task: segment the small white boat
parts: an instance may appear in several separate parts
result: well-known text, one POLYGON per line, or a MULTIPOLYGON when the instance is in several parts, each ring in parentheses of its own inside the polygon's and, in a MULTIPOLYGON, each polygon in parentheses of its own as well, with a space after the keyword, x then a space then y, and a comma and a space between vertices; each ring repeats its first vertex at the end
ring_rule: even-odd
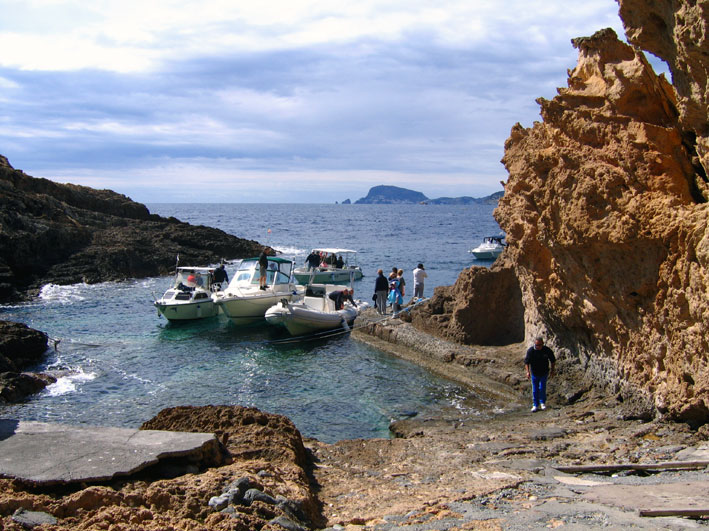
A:
POLYGON ((192 320, 217 316, 219 310, 212 300, 212 291, 215 287, 213 279, 215 268, 201 267, 178 267, 172 286, 166 291, 160 299, 155 300, 154 304, 161 315, 171 321, 192 320))
POLYGON ((328 297, 332 292, 342 290, 343 286, 328 284, 312 284, 307 286, 305 296, 296 300, 281 300, 266 311, 265 318, 269 324, 284 326, 290 334, 294 336, 341 328, 348 329, 362 310, 369 307, 368 303, 356 300, 356 307, 347 300, 341 310, 335 310, 335 303, 328 297))
POLYGON ((506 246, 504 242, 504 236, 488 236, 490 237, 485 237, 483 243, 468 251, 473 254, 474 258, 478 260, 495 260, 502 252, 506 246))
POLYGON ((213 293, 212 299, 218 308, 237 325, 246 324, 262 320, 267 309, 282 299, 289 300, 294 297, 301 296, 306 289, 302 286, 297 286, 292 276, 294 261, 278 257, 268 256, 268 262, 266 288, 260 290, 260 276, 259 257, 242 260, 239 266, 227 288, 223 291, 213 293))
POLYGON ((320 254, 325 256, 325 261, 314 267, 308 266, 307 261, 305 266, 296 268, 294 272, 294 276, 299 283, 304 285, 309 283, 326 284, 343 284, 350 283, 352 279, 357 280, 361 279, 363 275, 361 268, 356 262, 356 256, 357 252, 355 250, 335 248, 315 248, 310 253, 320 254), (341 259, 342 258, 341 264, 333 263, 329 263, 329 260, 341 259))

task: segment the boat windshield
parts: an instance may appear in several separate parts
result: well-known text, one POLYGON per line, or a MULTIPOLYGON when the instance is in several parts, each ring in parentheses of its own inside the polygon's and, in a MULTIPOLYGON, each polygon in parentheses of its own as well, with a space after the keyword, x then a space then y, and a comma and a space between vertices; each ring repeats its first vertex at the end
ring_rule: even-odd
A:
MULTIPOLYGON (((288 284, 291 278, 292 262, 281 258, 268 258, 267 278, 266 285, 281 284, 288 284)), ((260 269, 258 266, 258 259, 243 260, 239 266, 235 275, 235 282, 239 284, 258 285, 260 278, 260 269)))
POLYGON ((180 268, 177 272, 174 281, 173 288, 190 288, 201 287, 207 289, 210 287, 212 279, 212 272, 208 269, 200 269, 180 268))

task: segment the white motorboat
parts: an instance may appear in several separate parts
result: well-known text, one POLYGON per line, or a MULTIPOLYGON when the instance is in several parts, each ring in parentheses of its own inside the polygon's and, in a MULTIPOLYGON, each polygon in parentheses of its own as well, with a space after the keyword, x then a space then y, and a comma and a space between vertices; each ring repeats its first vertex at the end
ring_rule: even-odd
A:
POLYGON ((356 261, 356 256, 357 252, 355 250, 335 248, 316 248, 310 252, 322 255, 322 258, 317 266, 309 266, 306 258, 306 265, 295 269, 294 276, 299 283, 304 285, 309 283, 326 284, 343 284, 350 283, 352 279, 357 280, 361 279, 363 276, 362 270, 356 261), (335 261, 340 259, 343 259, 339 264, 335 261))
POLYGON ((216 288, 214 281, 214 274, 215 268, 203 267, 178 267, 171 287, 158 299, 154 303, 160 314, 170 321, 192 320, 216 316, 219 310, 212 300, 212 290, 216 288))
POLYGON ((485 237, 482 243, 468 252, 473 254, 474 258, 478 260, 495 260, 502 252, 506 246, 504 242, 504 236, 493 236, 485 237))
POLYGON ((369 307, 368 303, 356 300, 356 306, 352 305, 349 301, 344 303, 343 309, 335 311, 335 303, 328 297, 332 292, 344 289, 341 285, 323 284, 309 284, 306 289, 305 296, 299 299, 290 301, 283 299, 266 311, 265 318, 269 324, 284 326, 292 336, 301 335, 342 328, 348 329, 362 310, 369 307))
POLYGON ((294 261, 278 257, 269 256, 265 289, 260 289, 260 275, 259 258, 250 258, 242 260, 239 266, 227 288, 223 291, 213 293, 212 299, 225 315, 238 325, 263 320, 266 310, 282 299, 290 300, 293 296, 301 296, 306 289, 302 286, 297 286, 292 276, 294 261))

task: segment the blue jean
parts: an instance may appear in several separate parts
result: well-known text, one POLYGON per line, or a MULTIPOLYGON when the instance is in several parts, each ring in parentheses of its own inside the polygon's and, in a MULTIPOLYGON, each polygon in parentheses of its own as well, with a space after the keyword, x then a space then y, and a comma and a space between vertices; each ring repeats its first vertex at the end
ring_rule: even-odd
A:
POLYGON ((533 397, 533 405, 538 407, 542 403, 546 403, 546 387, 548 376, 548 374, 540 375, 536 375, 532 374, 531 377, 533 397))

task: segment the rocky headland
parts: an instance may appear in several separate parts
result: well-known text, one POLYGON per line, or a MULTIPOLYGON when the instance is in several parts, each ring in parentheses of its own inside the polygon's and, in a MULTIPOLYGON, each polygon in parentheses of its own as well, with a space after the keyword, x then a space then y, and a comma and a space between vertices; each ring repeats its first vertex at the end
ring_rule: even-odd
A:
MULTIPOLYGON (((388 185, 380 185, 370 188, 366 196, 355 201, 354 204, 449 204, 489 204, 496 205, 504 192, 500 191, 485 197, 479 198, 474 198, 469 196, 453 197, 443 197, 432 199, 429 198, 421 192, 400 187, 388 185)), ((350 200, 344 200, 342 204, 351 204, 350 200)))
POLYGON ((36 293, 43 284, 92 283, 167 274, 173 271, 178 253, 182 265, 209 265, 220 261, 258 255, 263 248, 258 242, 242 239, 211 227, 189 225, 174 218, 165 218, 151 214, 145 206, 111 190, 97 190, 77 185, 56 183, 45 179, 31 177, 12 167, 6 158, 0 155, 0 303, 36 293))

